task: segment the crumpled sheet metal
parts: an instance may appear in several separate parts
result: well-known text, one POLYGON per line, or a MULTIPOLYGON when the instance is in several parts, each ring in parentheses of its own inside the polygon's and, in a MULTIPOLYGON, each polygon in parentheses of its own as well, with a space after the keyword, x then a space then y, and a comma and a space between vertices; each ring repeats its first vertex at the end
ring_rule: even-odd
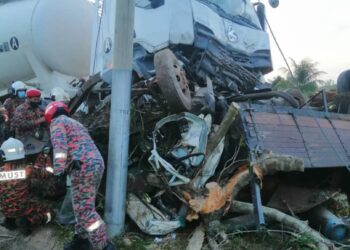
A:
POLYGON ((49 135, 48 131, 44 131, 44 135, 42 139, 40 139, 40 140, 31 135, 27 135, 17 138, 20 140, 21 140, 24 146, 26 156, 27 155, 32 155, 40 153, 46 144, 47 145, 49 142, 49 135))
POLYGON ((130 218, 136 223, 140 230, 147 234, 152 235, 165 235, 170 233, 183 226, 183 222, 176 220, 172 221, 168 219, 156 208, 150 204, 146 204, 142 201, 133 193, 129 193, 127 199, 127 213, 130 218))
POLYGON ((186 120, 188 125, 188 130, 181 133, 181 140, 174 146, 173 153, 180 148, 186 150, 188 154, 195 154, 199 153, 203 155, 196 156, 189 158, 191 166, 195 167, 200 165, 204 159, 204 154, 205 154, 209 130, 208 126, 205 120, 198 117, 190 113, 185 112, 176 115, 172 115, 164 118, 157 123, 153 132, 153 150, 151 151, 151 155, 148 160, 155 170, 158 171, 162 165, 167 171, 173 175, 169 182, 169 186, 173 186, 190 183, 190 179, 178 173, 178 171, 158 153, 157 148, 157 136, 161 128, 166 124, 172 122, 178 122, 182 120, 186 120))
POLYGON ((161 166, 165 168, 168 172, 172 174, 172 176, 173 176, 169 182, 170 187, 171 186, 175 186, 189 183, 190 181, 190 179, 178 173, 177 171, 173 166, 160 156, 156 150, 157 149, 154 149, 151 151, 151 155, 148 160, 153 167, 154 168, 157 170, 161 168, 161 166))

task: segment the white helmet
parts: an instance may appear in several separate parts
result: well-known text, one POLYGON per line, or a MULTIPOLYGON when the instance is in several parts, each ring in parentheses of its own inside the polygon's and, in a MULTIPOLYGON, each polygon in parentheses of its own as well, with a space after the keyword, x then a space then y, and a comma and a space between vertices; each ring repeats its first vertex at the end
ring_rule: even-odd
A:
POLYGON ((69 94, 64 91, 65 90, 59 87, 56 87, 52 89, 50 94, 52 102, 53 101, 60 101, 66 104, 68 104, 70 102, 70 98, 69 94))
POLYGON ((14 81, 16 82, 12 83, 11 88, 11 92, 13 95, 17 95, 18 91, 21 90, 26 91, 27 87, 27 86, 24 82, 20 81, 14 81))
POLYGON ((11 161, 15 160, 24 159, 25 157, 24 147, 23 143, 19 140, 12 138, 10 138, 4 142, 3 143, 0 148, 1 150, 2 156, 4 160, 5 161, 11 161))

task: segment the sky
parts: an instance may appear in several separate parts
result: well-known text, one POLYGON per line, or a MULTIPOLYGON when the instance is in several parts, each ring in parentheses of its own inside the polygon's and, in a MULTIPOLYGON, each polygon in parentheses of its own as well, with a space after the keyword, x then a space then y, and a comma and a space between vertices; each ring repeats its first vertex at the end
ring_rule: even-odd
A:
MULTIPOLYGON (((267 0, 260 0, 265 3, 267 18, 278 41, 287 59, 292 58, 298 62, 305 58, 309 58, 314 61, 319 63, 318 69, 327 73, 321 77, 324 80, 331 79, 335 81, 340 73, 345 70, 350 68, 350 0, 280 0, 279 6, 275 9, 270 7, 267 0)), ((276 45, 270 35, 270 42, 272 49, 272 55, 274 71, 265 77, 272 80, 275 75, 283 75, 279 69, 286 66, 280 53, 276 45)))

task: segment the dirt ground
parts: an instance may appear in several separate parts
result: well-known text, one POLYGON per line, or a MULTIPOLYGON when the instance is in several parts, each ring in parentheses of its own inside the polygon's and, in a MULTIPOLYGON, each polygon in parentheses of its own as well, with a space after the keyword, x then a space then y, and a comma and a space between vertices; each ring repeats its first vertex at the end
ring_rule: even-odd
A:
POLYGON ((49 225, 45 227, 36 228, 38 229, 33 230, 32 234, 26 237, 22 235, 16 230, 10 231, 0 226, 0 250, 47 250, 63 250, 63 242, 60 236, 57 232, 58 232, 57 226, 53 225, 49 225))
MULTIPOLYGON (((316 244, 309 238, 305 235, 296 235, 296 237, 291 237, 288 233, 278 229, 275 233, 271 231, 262 233, 257 233, 253 231, 247 231, 241 234, 237 233, 227 235, 227 240, 216 240, 219 244, 220 250, 249 250, 253 249, 262 250, 280 250, 317 249, 316 244)), ((65 242, 68 242, 73 236, 75 228, 71 225, 64 226, 52 223, 41 227, 34 228, 31 235, 25 237, 16 230, 10 231, 0 225, 0 250, 62 250, 65 242)), ((140 232, 135 224, 127 218, 125 228, 126 231, 125 236, 113 239, 118 250, 185 250, 194 230, 198 225, 198 223, 190 223, 185 228, 177 230, 175 233, 164 236, 157 237, 144 234, 140 232)), ((206 236, 202 246, 202 250, 211 250, 206 236)), ((0 212, 0 221, 4 219, 0 212)))
MULTIPOLYGON (((73 234, 73 228, 70 226, 49 225, 34 229, 31 235, 26 237, 22 236, 17 230, 10 231, 0 226, 0 250, 62 250, 64 243, 68 241, 73 234)), ((290 237, 289 235, 281 233, 261 233, 257 234, 252 232, 248 232, 243 234, 228 235, 228 240, 219 245, 221 250, 248 250, 255 249, 259 250, 304 249, 317 249, 315 243, 307 237, 302 235, 295 237, 290 237)), ((124 237, 113 240, 119 250, 181 250, 186 248, 190 234, 186 232, 177 232, 176 234, 159 237, 151 237, 138 232, 127 232, 124 237)), ((211 249, 208 243, 208 239, 205 238, 202 249, 207 250, 211 249)))

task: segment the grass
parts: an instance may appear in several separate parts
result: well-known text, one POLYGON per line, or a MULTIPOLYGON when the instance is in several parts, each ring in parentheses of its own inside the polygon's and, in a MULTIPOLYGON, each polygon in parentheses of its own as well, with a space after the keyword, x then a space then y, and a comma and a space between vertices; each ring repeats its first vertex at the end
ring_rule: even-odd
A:
POLYGON ((74 235, 74 226, 72 225, 62 225, 56 224, 55 227, 57 227, 57 236, 60 241, 65 242, 70 242, 74 235))
MULTIPOLYGON (((221 250, 301 250, 314 250, 318 248, 316 242, 307 235, 303 234, 297 234, 281 230, 270 230, 258 233, 253 230, 233 233, 228 235, 227 241, 219 245, 221 250)), ((159 239, 162 239, 160 243, 155 242, 155 236, 151 236, 137 232, 132 232, 128 231, 123 237, 117 237, 113 239, 113 243, 116 245, 118 250, 179 250, 186 249, 190 235, 190 232, 176 232, 176 239, 172 239, 170 235, 159 237, 159 239)), ((70 241, 74 234, 74 226, 61 226, 57 225, 57 235, 61 242, 66 242, 70 241)), ((206 238, 201 249, 206 250, 210 250, 207 240, 206 238)))
POLYGON ((260 250, 278 250, 282 249, 299 250, 310 250, 317 249, 316 242, 307 235, 299 235, 293 234, 293 236, 282 231, 277 233, 270 232, 254 233, 256 232, 250 233, 236 234, 229 237, 228 243, 224 244, 222 247, 223 250, 243 250, 247 249, 251 250, 255 249, 260 250))
MULTIPOLYGON (((271 231, 260 233, 250 231, 228 235, 228 239, 224 244, 219 244, 220 250, 296 250, 317 250, 317 243, 307 235, 301 235, 275 230, 275 232, 271 231)), ((154 242, 155 237, 145 235, 136 233, 129 233, 123 237, 115 238, 113 241, 119 250, 181 250, 186 249, 189 235, 185 234, 177 234, 177 239, 173 240, 168 236, 163 237, 163 241, 159 243, 154 242)), ((207 240, 205 240, 202 249, 205 250, 210 250, 207 240)))
POLYGON ((160 243, 155 243, 155 236, 148 236, 143 234, 135 233, 128 233, 121 237, 115 238, 113 241, 116 246, 118 250, 177 250, 186 249, 187 243, 187 235, 177 234, 177 239, 171 239, 170 235, 166 236, 159 237, 157 238, 162 239, 160 243))

